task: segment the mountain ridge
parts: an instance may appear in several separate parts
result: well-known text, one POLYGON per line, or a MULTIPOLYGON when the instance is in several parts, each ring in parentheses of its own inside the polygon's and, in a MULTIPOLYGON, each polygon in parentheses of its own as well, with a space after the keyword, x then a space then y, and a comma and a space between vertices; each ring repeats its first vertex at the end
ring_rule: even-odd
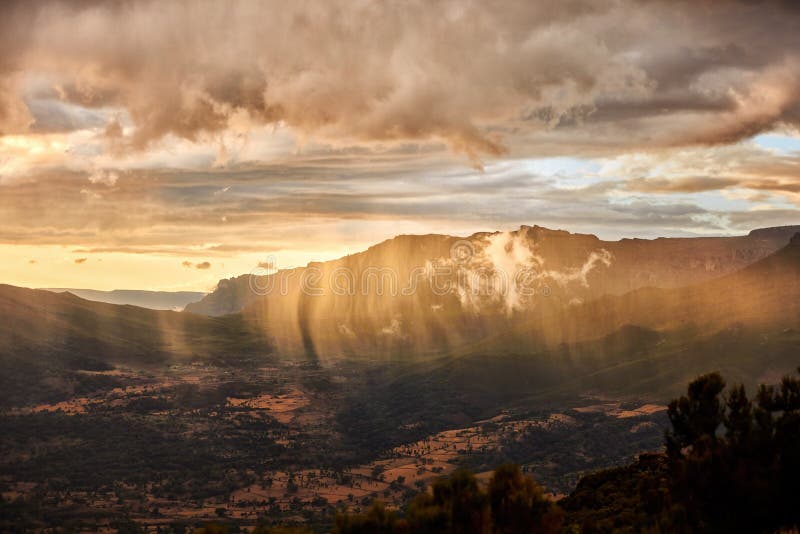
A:
POLYGON ((176 362, 241 360, 253 357, 267 359, 272 351, 259 330, 252 329, 240 316, 212 317, 90 301, 68 293, 59 293, 0 284, 0 337, 5 341, 0 347, 0 387, 4 392, 0 404, 36 402, 65 395, 97 380, 83 372, 106 371, 116 366, 159 367, 176 362))
POLYGON ((165 310, 182 311, 187 304, 198 301, 207 294, 203 292, 185 291, 162 291, 118 289, 106 291, 100 290, 76 288, 40 288, 45 290, 58 293, 67 292, 91 301, 123 305, 127 304, 157 310, 165 310))
MULTIPOLYGON (((642 287, 630 292, 565 306, 549 300, 530 310, 508 314, 492 309, 486 315, 462 311, 456 296, 449 299, 450 306, 370 335, 371 329, 388 315, 378 310, 348 330, 340 328, 343 315, 356 304, 348 300, 314 301, 312 296, 287 296, 286 302, 264 301, 237 314, 215 317, 93 302, 72 295, 0 285, 0 335, 7 341, 0 349, 1 385, 7 393, 3 403, 18 404, 57 398, 85 387, 86 371, 113 369, 119 365, 147 368, 202 361, 224 366, 242 363, 261 365, 276 358, 326 364, 354 359, 375 362, 402 362, 413 367, 415 373, 430 372, 449 380, 474 382, 494 396, 507 388, 518 396, 593 392, 646 393, 662 398, 689 375, 720 368, 742 381, 790 370, 797 365, 797 348, 800 344, 800 234, 795 234, 782 249, 736 272, 718 278, 675 288, 642 287), (301 311, 293 316, 280 315, 286 309, 301 311), (488 365, 497 367, 486 384, 488 365)), ((422 300, 401 301, 390 313, 419 312, 422 300)))
MULTIPOLYGON (((734 271, 775 251, 788 242, 789 238, 800 230, 800 225, 754 229, 746 235, 726 237, 658 238, 653 239, 625 238, 615 241, 603 241, 593 234, 574 233, 559 229, 555 230, 535 225, 524 225, 512 232, 478 232, 466 237, 453 236, 442 234, 402 234, 373 245, 363 251, 325 262, 309 262, 306 266, 280 270, 276 273, 301 273, 309 268, 324 265, 345 265, 359 258, 370 258, 367 262, 370 266, 393 267, 386 264, 386 256, 401 256, 393 248, 415 257, 418 267, 432 259, 449 257, 453 244, 466 242, 474 245, 494 236, 507 234, 513 237, 524 235, 534 243, 545 243, 552 249, 556 242, 571 247, 584 258, 594 249, 605 248, 614 256, 625 260, 628 265, 637 264, 620 277, 627 281, 616 281, 608 291, 617 294, 648 285, 662 285, 669 287, 687 282, 682 276, 690 272, 696 280, 707 279, 734 271), (681 256, 686 258, 688 265, 681 267, 681 256)), ((197 302, 188 304, 184 311, 215 316, 238 312, 260 297, 250 290, 251 274, 244 274, 239 276, 221 280, 213 291, 197 302)), ((576 266, 576 257, 562 258, 545 258, 557 264, 576 266)))

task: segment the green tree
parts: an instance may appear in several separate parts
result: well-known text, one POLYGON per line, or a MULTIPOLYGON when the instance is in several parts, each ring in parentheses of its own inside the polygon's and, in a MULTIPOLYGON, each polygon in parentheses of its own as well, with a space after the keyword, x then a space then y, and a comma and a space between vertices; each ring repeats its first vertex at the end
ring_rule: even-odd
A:
POLYGON ((725 382, 719 373, 714 372, 700 377, 689 383, 688 394, 670 402, 668 406, 668 415, 672 428, 667 434, 667 449, 671 455, 680 456, 685 448, 696 446, 700 447, 711 446, 716 440, 716 433, 724 419, 724 405, 719 396, 725 387, 725 382))
POLYGON ((727 412, 724 417, 724 425, 726 429, 726 439, 734 446, 741 449, 749 449, 752 441, 754 425, 752 402, 748 399, 743 384, 735 387, 729 392, 726 404, 727 408, 727 412))
POLYGON ((351 514, 341 513, 336 516, 333 530, 333 534, 396 534, 408 532, 404 521, 399 521, 396 513, 387 509, 383 503, 376 500, 365 514, 351 514))
POLYGON ((558 532, 561 526, 562 516, 561 512, 546 496, 541 488, 534 482, 533 478, 523 475, 518 465, 507 464, 501 466, 496 469, 490 481, 488 491, 491 510, 492 528, 493 532, 500 534, 513 534, 526 532, 535 533, 545 533, 558 532))

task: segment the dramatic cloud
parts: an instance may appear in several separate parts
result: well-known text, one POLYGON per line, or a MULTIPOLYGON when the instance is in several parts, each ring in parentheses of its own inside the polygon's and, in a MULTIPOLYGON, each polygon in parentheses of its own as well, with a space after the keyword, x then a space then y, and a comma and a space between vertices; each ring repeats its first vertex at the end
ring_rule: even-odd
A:
POLYGON ((106 185, 111 186, 115 185, 119 177, 118 173, 108 170, 98 169, 89 176, 88 179, 92 184, 101 183, 106 185))
POLYGON ((626 181, 625 190, 636 193, 670 195, 683 193, 687 194, 718 191, 749 191, 753 199, 757 195, 775 195, 800 206, 800 154, 794 153, 780 154, 752 143, 740 144, 709 149, 688 149, 665 151, 658 154, 627 154, 609 160, 601 172, 605 175, 620 178, 626 181))
POLYGON ((94 126, 105 115, 107 151, 141 149, 169 136, 195 141, 208 136, 220 138, 219 164, 228 161, 227 144, 259 125, 287 125, 299 135, 339 143, 442 141, 473 159, 514 151, 542 151, 568 130, 600 137, 593 146, 663 146, 732 142, 779 125, 800 125, 800 39, 797 10, 792 2, 674 2, 619 0, 610 2, 570 1, 549 4, 519 0, 505 3, 444 1, 440 2, 364 3, 336 1, 314 3, 178 1, 166 3, 144 0, 129 2, 16 2, 5 7, 0 28, 0 131, 7 134, 36 130, 53 132, 94 126))
POLYGON ((638 179, 633 180, 628 184, 628 188, 632 191, 650 193, 666 193, 685 192, 692 193, 717 190, 739 185, 741 181, 732 178, 697 177, 695 178, 688 178, 668 179, 664 178, 638 179))

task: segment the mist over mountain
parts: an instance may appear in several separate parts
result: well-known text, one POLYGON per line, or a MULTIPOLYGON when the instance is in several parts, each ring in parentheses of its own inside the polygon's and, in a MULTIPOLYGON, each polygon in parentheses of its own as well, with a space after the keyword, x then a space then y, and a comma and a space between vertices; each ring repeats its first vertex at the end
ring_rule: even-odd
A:
POLYGON ((433 369, 460 368, 466 384, 494 365, 498 370, 492 387, 505 388, 524 375, 526 387, 637 391, 643 379, 653 384, 653 391, 670 391, 670 384, 682 384, 687 373, 723 365, 735 367, 730 376, 759 376, 792 368, 800 320, 800 243, 793 227, 758 230, 743 237, 602 241, 597 237, 525 226, 516 232, 475 234, 466 240, 442 235, 400 236, 345 258, 255 278, 243 277, 221 282, 217 290, 181 313, 87 301, 70 294, 4 286, 0 288, 3 346, 0 351, 7 391, 15 392, 11 399, 58 397, 74 391, 82 371, 127 366, 142 368, 197 361, 228 365, 241 361, 309 360, 326 365, 340 361, 413 362, 439 361, 433 369), (206 316, 198 312, 218 305, 222 298, 245 304, 236 314, 206 316), (718 361, 715 343, 729 347, 728 362, 718 361), (515 287, 510 276, 520 272, 525 286, 515 287), (764 360, 752 360, 752 351, 765 350, 764 360))
POLYGON ((528 349, 605 335, 614 329, 598 327, 611 317, 586 304, 598 299, 628 294, 644 288, 668 289, 702 283, 734 272, 768 256, 787 244, 799 227, 768 228, 737 237, 630 239, 603 241, 592 235, 524 226, 517 231, 474 234, 467 238, 440 235, 400 236, 344 258, 262 276, 247 275, 220 281, 215 291, 185 308, 187 312, 216 316, 239 312, 262 327, 281 354, 307 354, 316 357, 384 357, 391 355, 407 358, 444 353, 490 337, 514 324, 534 332, 524 343, 528 349))
POLYGON ((800 246, 793 227, 762 229, 742 237, 604 241, 592 236, 545 229, 534 225, 514 232, 476 234, 467 239, 439 235, 400 236, 341 259, 259 277, 244 276, 220 282, 218 289, 181 313, 93 302, 68 294, 2 286, 2 334, 6 340, 0 353, 6 363, 40 371, 50 364, 62 369, 80 369, 80 365, 159 364, 172 361, 227 360, 240 356, 296 358, 321 362, 345 359, 410 362, 461 355, 548 355, 546 359, 579 362, 589 345, 594 359, 586 371, 641 351, 640 342, 661 343, 669 337, 681 346, 727 331, 761 332, 763 343, 792 331, 800 321, 800 246), (225 316, 217 311, 238 306, 242 308, 225 316))

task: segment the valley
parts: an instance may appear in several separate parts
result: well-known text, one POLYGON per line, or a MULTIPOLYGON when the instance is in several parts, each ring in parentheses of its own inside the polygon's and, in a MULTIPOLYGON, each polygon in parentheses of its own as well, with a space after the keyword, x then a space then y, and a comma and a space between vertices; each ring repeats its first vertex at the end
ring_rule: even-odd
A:
POLYGON ((385 366, 342 365, 323 370, 311 364, 276 362, 270 366, 245 369, 220 368, 199 363, 180 365, 159 372, 122 369, 106 372, 131 385, 96 391, 88 396, 4 411, 0 416, 5 435, 14 435, 14 440, 0 439, 0 486, 4 500, 25 502, 30 509, 30 527, 66 521, 77 527, 109 528, 126 519, 153 526, 230 519, 249 526, 268 521, 279 523, 323 524, 338 510, 362 511, 377 497, 397 508, 432 481, 462 466, 486 472, 500 461, 518 461, 554 493, 567 493, 582 473, 629 460, 640 450, 659 449, 665 407, 630 400, 623 403, 588 397, 549 406, 537 404, 526 410, 500 410, 500 405, 465 399, 450 407, 442 404, 454 391, 441 390, 418 409, 400 415, 404 391, 421 378, 409 374, 396 384, 390 380, 362 382, 360 375, 387 372, 385 366), (392 405, 361 409, 376 395, 392 396, 400 394, 392 405))

